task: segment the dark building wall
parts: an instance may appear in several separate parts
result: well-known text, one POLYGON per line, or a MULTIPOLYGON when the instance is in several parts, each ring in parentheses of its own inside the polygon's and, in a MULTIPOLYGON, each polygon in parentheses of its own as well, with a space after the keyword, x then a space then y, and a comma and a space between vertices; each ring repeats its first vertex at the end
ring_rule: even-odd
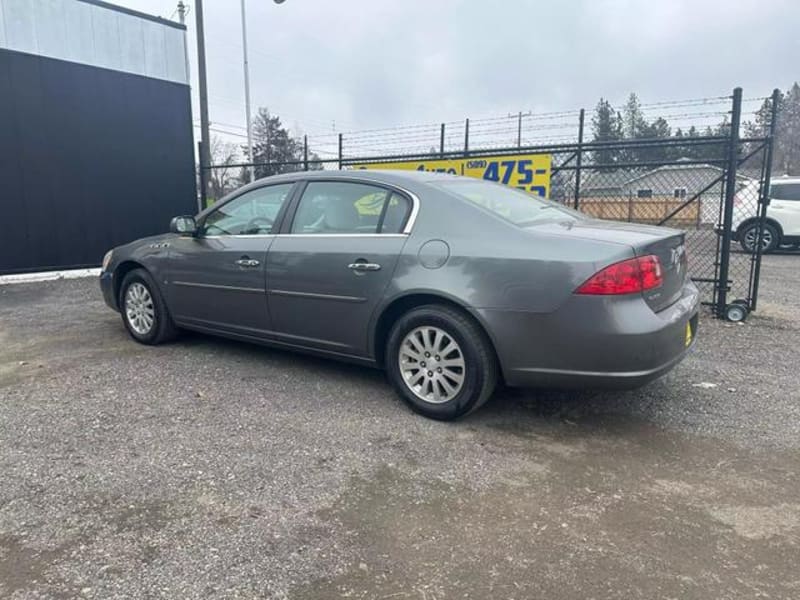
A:
POLYGON ((144 236, 166 231, 172 216, 197 212, 190 93, 186 85, 38 56, 0 49, 0 273, 7 273, 98 265, 107 249, 144 236))

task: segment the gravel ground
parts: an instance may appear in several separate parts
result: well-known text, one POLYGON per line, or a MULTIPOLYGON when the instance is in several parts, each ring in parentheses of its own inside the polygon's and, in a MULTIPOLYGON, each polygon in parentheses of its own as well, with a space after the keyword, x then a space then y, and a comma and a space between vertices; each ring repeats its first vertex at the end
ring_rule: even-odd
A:
POLYGON ((703 318, 694 353, 668 376, 640 390, 624 393, 501 391, 485 409, 455 424, 433 422, 411 414, 394 396, 380 372, 197 335, 155 349, 137 345, 128 338, 117 315, 104 307, 94 279, 0 286, 0 598, 421 598, 712 598, 800 598, 800 402, 797 299, 800 294, 800 255, 766 257, 759 311, 741 326, 703 318))

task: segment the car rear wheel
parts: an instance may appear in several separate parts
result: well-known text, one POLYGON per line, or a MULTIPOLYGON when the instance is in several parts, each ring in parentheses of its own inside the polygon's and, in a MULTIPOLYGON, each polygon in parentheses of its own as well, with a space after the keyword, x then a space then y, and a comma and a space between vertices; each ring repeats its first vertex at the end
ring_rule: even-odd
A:
POLYGON ((497 365, 492 347, 484 332, 470 317, 455 309, 438 305, 427 305, 412 310, 400 317, 391 330, 386 347, 386 365, 389 378, 401 398, 416 412, 435 419, 450 420, 458 418, 478 408, 489 399, 497 384, 497 365))
POLYGON ((162 343, 175 337, 177 330, 168 312, 163 299, 151 276, 144 269, 135 269, 126 274, 120 288, 120 299, 119 304, 123 322, 130 335, 137 341, 144 344, 153 345, 162 343))
MULTIPOLYGON (((764 223, 761 244, 761 252, 766 253, 771 252, 779 245, 780 239, 780 235, 777 229, 769 223, 764 223)), ((751 223, 741 231, 739 236, 740 244, 745 252, 753 253, 758 237, 758 223, 751 223)))

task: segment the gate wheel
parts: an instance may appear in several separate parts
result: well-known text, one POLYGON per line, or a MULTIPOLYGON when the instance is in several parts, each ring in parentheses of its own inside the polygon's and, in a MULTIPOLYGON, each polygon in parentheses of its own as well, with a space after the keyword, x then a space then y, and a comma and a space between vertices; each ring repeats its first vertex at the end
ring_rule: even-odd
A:
POLYGON ((731 322, 740 322, 745 321, 749 313, 746 302, 744 301, 738 300, 726 306, 724 313, 726 319, 731 322))

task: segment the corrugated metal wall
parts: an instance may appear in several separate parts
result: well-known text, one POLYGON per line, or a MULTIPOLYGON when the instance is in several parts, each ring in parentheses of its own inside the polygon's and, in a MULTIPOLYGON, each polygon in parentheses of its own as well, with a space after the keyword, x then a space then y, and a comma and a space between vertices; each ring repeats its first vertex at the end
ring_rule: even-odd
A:
MULTIPOLYGON (((105 250, 136 238, 166 231, 171 216, 196 212, 196 197, 190 92, 185 80, 184 30, 77 0, 0 0, 3 10, 0 24, 5 47, 0 49, 0 274, 98 265, 105 250), (170 53, 159 43, 160 52, 132 50, 137 44, 124 44, 125 33, 112 45, 120 51, 113 57, 105 54, 100 39, 114 36, 94 26, 106 17, 94 18, 94 11, 104 11, 119 24, 140 20, 142 37, 151 26, 179 34, 179 42, 170 53), (55 43, 48 31, 62 29, 51 21, 72 12, 59 12, 67 3, 90 10, 93 25, 92 45, 70 34, 55 43), (93 60, 66 60, 51 56, 58 48, 74 58, 77 52, 91 52, 93 60), (127 68, 99 68, 101 58, 127 68), (184 81, 178 83, 168 74, 171 64, 184 81), (146 76, 135 72, 141 67, 165 76, 146 76)), ((154 35, 163 42, 167 36, 154 35)))
POLYGON ((184 45, 185 30, 165 20, 132 14, 132 11, 114 10, 104 3, 79 0, 0 0, 0 48, 48 57, 181 83, 188 84, 187 66, 184 45))

